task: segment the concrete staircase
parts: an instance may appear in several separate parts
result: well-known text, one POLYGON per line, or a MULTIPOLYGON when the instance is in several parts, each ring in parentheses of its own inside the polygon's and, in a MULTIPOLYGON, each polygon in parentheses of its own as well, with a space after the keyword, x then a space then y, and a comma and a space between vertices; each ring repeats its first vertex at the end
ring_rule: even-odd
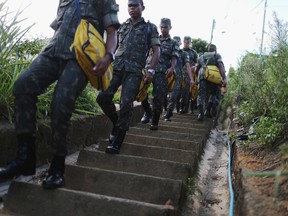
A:
POLYGON ((78 216, 141 216, 180 215, 182 203, 185 197, 187 179, 195 174, 200 156, 213 123, 212 119, 206 119, 202 122, 198 122, 195 115, 174 113, 171 123, 160 120, 158 131, 149 131, 149 125, 139 123, 128 131, 120 155, 111 155, 105 154, 104 150, 108 144, 108 140, 101 140, 97 148, 88 148, 80 151, 76 161, 66 165, 65 177, 66 183, 65 187, 57 190, 45 190, 40 186, 41 178, 29 182, 19 181, 12 181, 7 195, 4 200, 4 209, 0 211, 0 215, 53 216, 73 215, 78 216))

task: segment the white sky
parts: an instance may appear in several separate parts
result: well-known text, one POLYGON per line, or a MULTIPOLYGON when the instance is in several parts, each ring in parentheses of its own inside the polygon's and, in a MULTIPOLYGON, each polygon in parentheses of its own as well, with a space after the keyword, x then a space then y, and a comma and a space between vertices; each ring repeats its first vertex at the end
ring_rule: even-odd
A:
MULTIPOLYGON (((230 65, 236 67, 239 59, 247 52, 259 52, 261 42, 265 0, 172 0, 143 0, 146 8, 143 14, 144 19, 149 20, 158 26, 161 18, 166 17, 171 19, 172 23, 171 36, 179 35, 182 39, 186 34, 194 38, 200 38, 209 42, 211 38, 212 26, 213 19, 215 19, 216 23, 213 33, 213 38, 212 42, 216 44, 228 71, 230 65)), ((53 31, 49 26, 56 16, 56 12, 59 0, 8 0, 7 5, 10 11, 15 11, 26 8, 20 18, 27 18, 25 25, 35 24, 29 33, 31 37, 52 37, 53 31)), ((288 22, 288 0, 267 0, 265 32, 269 32, 268 23, 272 21, 272 14, 274 10, 277 14, 278 18, 288 22)), ((120 7, 120 10, 118 14, 120 22, 124 21, 128 18, 127 5, 127 0, 116 0, 120 7)), ((264 36, 264 48, 270 46, 265 40, 269 38, 266 33, 264 36)))

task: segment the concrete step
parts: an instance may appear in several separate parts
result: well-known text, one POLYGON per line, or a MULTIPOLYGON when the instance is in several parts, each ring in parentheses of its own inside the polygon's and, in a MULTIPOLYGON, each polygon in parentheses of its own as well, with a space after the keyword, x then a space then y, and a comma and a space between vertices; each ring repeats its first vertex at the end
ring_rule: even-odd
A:
MULTIPOLYGON (((40 184, 42 176, 37 176, 30 182, 17 180, 13 180, 4 201, 4 209, 0 210, 0 214, 17 216, 53 216, 73 215, 82 216, 115 216, 149 216, 162 216, 179 215, 182 203, 185 198, 187 180, 195 174, 196 168, 214 119, 204 118, 204 122, 197 122, 197 114, 183 114, 173 113, 172 122, 167 122, 160 119, 158 132, 149 129, 150 124, 134 124, 127 133, 119 155, 109 155, 104 152, 108 142, 101 136, 92 148, 87 148, 80 151, 73 163, 66 163, 65 177, 66 183, 65 187, 55 190, 44 190, 40 184)), ((107 132, 103 136, 107 137, 107 132)))
MULTIPOLYGON (((189 133, 193 134, 202 135, 203 133, 203 135, 207 134, 207 128, 201 127, 203 128, 200 128, 196 126, 192 125, 195 127, 187 127, 183 126, 180 124, 176 124, 172 125, 161 123, 160 125, 159 123, 159 128, 163 131, 168 131, 184 133, 189 133)), ((139 128, 147 130, 148 129, 150 129, 150 125, 142 124, 141 125, 140 123, 136 125, 135 128, 139 128)))
POLYGON ((117 171, 148 175, 159 177, 172 179, 177 180, 182 180, 184 183, 190 175, 191 168, 190 164, 184 163, 180 163, 171 161, 154 159, 128 155, 118 154, 120 155, 110 155, 103 152, 97 150, 95 151, 81 150, 77 161, 77 165, 117 171))
MULTIPOLYGON (((141 145, 124 142, 121 147, 120 154, 125 155, 130 155, 149 158, 162 160, 173 161, 173 162, 186 163, 190 164, 192 167, 195 165, 198 158, 196 152, 191 150, 189 150, 191 151, 172 148, 167 148, 165 147, 141 145)), ((100 142, 99 149, 101 151, 105 151, 106 146, 108 145, 108 140, 104 140, 100 142)))
POLYGON ((133 173, 120 172, 111 170, 107 170, 95 168, 72 165, 67 165, 65 173, 66 183, 65 188, 73 190, 86 192, 103 195, 145 202, 155 204, 164 205, 169 199, 176 209, 180 203, 181 196, 184 191, 184 186, 182 181, 137 174, 133 173))
POLYGON ((131 200, 102 195, 63 188, 55 190, 45 190, 39 185, 28 183, 13 181, 9 189, 9 192, 5 200, 5 210, 3 211, 3 215, 24 216, 61 216, 65 215, 86 216, 115 216, 113 215, 122 216, 145 216, 149 215, 158 216, 175 215, 176 209, 169 204, 159 205, 131 200))
MULTIPOLYGON (((203 121, 198 121, 197 119, 197 115, 183 114, 177 114, 173 113, 173 116, 171 118, 171 122, 178 122, 189 123, 200 124, 204 125, 210 122, 213 122, 213 118, 204 118, 203 121)), ((162 119, 164 119, 163 116, 162 119)))
POLYGON ((150 145, 162 147, 172 148, 186 150, 192 150, 197 151, 198 148, 203 145, 203 142, 198 142, 191 140, 186 140, 174 139, 166 138, 160 137, 162 138, 156 137, 147 136, 145 135, 131 134, 127 133, 129 134, 126 134, 125 141, 129 143, 144 145, 150 145))
MULTIPOLYGON (((184 122, 180 120, 182 119, 172 119, 171 121, 167 121, 161 120, 160 123, 162 125, 177 127, 186 127, 193 128, 204 129, 209 130, 210 126, 212 122, 212 121, 206 123, 208 124, 204 124, 201 122, 184 122)), ((137 126, 141 123, 139 123, 135 126, 137 126)), ((143 124, 142 122, 141 124, 143 124)))
POLYGON ((199 133, 201 134, 184 133, 171 131, 164 131, 161 129, 161 125, 159 125, 159 130, 155 131, 149 130, 151 129, 146 129, 134 127, 131 127, 127 133, 129 134, 133 134, 142 135, 160 138, 167 138, 179 140, 195 140, 193 141, 197 142, 201 141, 203 138, 203 134, 199 133))

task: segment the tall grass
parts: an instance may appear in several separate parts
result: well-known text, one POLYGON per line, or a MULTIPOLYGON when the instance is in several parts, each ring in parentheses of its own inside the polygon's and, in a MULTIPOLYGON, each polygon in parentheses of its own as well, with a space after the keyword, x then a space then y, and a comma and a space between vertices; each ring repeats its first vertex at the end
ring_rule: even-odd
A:
POLYGON ((8 119, 10 121, 12 121, 13 111, 13 98, 11 92, 13 84, 19 75, 19 71, 23 70, 28 66, 29 62, 26 61, 17 54, 17 45, 33 25, 31 25, 25 29, 21 29, 20 24, 26 19, 19 20, 19 17, 23 11, 19 10, 14 14, 9 12, 9 8, 5 6, 7 0, 0 4, 0 36, 1 34, 0 43, 0 105, 0 111, 1 115, 0 117, 8 119))

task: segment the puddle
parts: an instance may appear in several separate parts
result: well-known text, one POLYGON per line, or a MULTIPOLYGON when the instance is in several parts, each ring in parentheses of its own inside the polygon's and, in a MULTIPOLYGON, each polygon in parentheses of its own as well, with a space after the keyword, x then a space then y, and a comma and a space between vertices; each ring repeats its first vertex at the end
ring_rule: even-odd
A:
POLYGON ((218 131, 217 129, 211 130, 209 139, 207 141, 205 149, 198 167, 198 170, 195 182, 194 194, 187 197, 186 204, 181 215, 182 216, 215 216, 228 215, 229 211, 229 194, 228 171, 228 151, 226 143, 226 136, 225 132, 218 131))

